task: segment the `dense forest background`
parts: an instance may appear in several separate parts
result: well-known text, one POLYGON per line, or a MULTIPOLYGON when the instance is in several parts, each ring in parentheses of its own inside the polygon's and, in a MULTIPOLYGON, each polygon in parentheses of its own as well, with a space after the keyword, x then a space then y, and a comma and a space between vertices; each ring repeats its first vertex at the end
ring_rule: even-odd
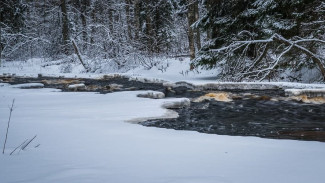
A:
POLYGON ((0 9, 0 26, 1 30, 0 53, 1 60, 9 61, 14 60, 25 60, 31 58, 45 58, 49 60, 61 60, 60 62, 69 62, 76 57, 84 66, 87 71, 94 72, 103 65, 120 70, 127 70, 140 64, 148 68, 154 67, 155 63, 152 58, 156 58, 188 56, 191 60, 191 69, 203 68, 219 70, 218 79, 227 81, 268 80, 285 77, 293 81, 299 81, 307 75, 315 81, 322 82, 325 78, 325 2, 321 0, 37 0, 1 0, 0 9))

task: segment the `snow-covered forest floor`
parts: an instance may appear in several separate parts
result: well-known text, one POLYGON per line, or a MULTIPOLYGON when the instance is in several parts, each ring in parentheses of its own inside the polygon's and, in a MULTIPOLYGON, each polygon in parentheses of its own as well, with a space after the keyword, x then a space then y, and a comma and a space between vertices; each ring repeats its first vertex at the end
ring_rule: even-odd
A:
MULTIPOLYGON (((146 64, 142 63, 138 63, 132 66, 128 66, 125 68, 118 68, 110 63, 102 63, 101 61, 100 69, 94 72, 86 72, 83 66, 77 61, 66 63, 62 60, 52 61, 48 61, 42 58, 38 58, 34 59, 29 59, 25 61, 5 61, 0 68, 0 74, 13 74, 20 76, 37 77, 39 73, 45 76, 52 76, 56 77, 61 76, 67 77, 96 78, 109 74, 119 74, 140 80, 145 79, 160 82, 178 82, 183 81, 198 85, 210 83, 235 83, 233 82, 220 82, 215 76, 220 72, 218 69, 210 70, 205 70, 198 68, 199 69, 190 70, 190 62, 189 58, 182 58, 178 59, 172 58, 153 58, 152 60, 146 61, 146 64)), ((267 84, 282 86, 292 88, 325 88, 325 84, 320 83, 318 84, 308 84, 308 78, 305 78, 305 83, 290 82, 286 80, 279 80, 268 82, 240 82, 243 83, 259 83, 269 85, 267 84)), ((96 62, 89 61, 89 65, 96 67, 96 62)), ((314 77, 312 72, 306 76, 314 77)))
POLYGON ((107 74, 111 74, 118 73, 131 76, 138 76, 150 78, 159 78, 164 80, 173 81, 185 80, 201 78, 208 80, 212 80, 215 76, 217 71, 212 71, 200 70, 190 71, 190 62, 189 58, 182 58, 178 59, 170 58, 157 58, 145 59, 145 61, 132 64, 119 69, 112 61, 107 61, 93 62, 89 59, 88 64, 93 68, 100 67, 93 72, 86 73, 85 70, 78 60, 66 63, 64 60, 48 61, 42 58, 36 58, 34 59, 29 59, 25 61, 4 61, 2 65, 0 74, 7 73, 15 74, 21 76, 37 76, 38 73, 46 76, 87 77, 98 77, 107 74))
MULTIPOLYGON (((5 154, 0 156, 0 175, 2 183, 25 182, 74 182, 79 183, 83 182, 146 183, 172 183, 195 183, 272 183, 277 182, 300 183, 308 182, 322 183, 325 178, 323 171, 325 147, 325 143, 312 141, 278 140, 265 139, 254 137, 238 137, 156 128, 150 128, 131 123, 132 119, 160 117, 170 113, 161 106, 167 101, 178 101, 183 99, 148 99, 135 97, 143 91, 109 93, 104 95, 88 92, 62 92, 56 89, 20 89, 0 82, 0 144, 3 145, 9 116, 9 107, 15 98, 5 154), (32 139, 36 135, 38 136, 23 150, 18 150, 10 155, 13 150, 27 139, 32 139)), ((196 84, 217 83, 214 77, 216 71, 189 71, 189 60, 182 61, 171 59, 149 69, 140 65, 121 74, 135 78, 149 78, 172 82, 185 81, 196 84)), ((35 59, 25 62, 3 62, 0 74, 15 74, 21 76, 36 76, 40 74, 47 76, 86 77, 96 78, 108 74, 118 73, 118 69, 101 73, 86 73, 80 63, 73 63, 68 73, 63 72, 66 66, 58 65, 43 67, 44 61, 40 59, 35 59)), ((324 84, 279 83, 272 83, 281 86, 289 86, 293 88, 323 88, 324 84)))

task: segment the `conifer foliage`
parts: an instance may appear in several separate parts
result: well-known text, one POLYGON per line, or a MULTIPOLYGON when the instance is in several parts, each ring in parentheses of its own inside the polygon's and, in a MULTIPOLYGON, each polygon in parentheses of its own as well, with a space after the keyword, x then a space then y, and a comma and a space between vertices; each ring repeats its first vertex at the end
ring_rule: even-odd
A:
POLYGON ((196 65, 208 68, 218 68, 222 70, 219 76, 225 80, 233 80, 237 81, 248 80, 270 80, 274 78, 281 78, 286 72, 298 72, 305 68, 314 69, 318 71, 320 80, 325 80, 325 55, 320 51, 324 48, 325 22, 325 3, 320 0, 245 0, 241 1, 237 0, 219 0, 214 2, 210 1, 205 2, 206 6, 210 7, 205 17, 204 16, 198 24, 207 31, 211 31, 211 40, 202 50, 197 57, 195 61, 196 65))

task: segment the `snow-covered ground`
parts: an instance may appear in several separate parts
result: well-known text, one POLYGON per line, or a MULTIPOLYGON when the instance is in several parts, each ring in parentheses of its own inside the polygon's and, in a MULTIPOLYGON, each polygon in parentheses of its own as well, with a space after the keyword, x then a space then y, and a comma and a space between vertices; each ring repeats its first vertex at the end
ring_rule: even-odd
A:
POLYGON ((78 183, 88 182, 95 183, 236 183, 273 183, 277 182, 294 183, 323 183, 325 179, 324 169, 325 159, 325 143, 288 140, 274 140, 251 137, 236 137, 205 134, 189 131, 179 131, 156 128, 151 128, 125 122, 132 119, 147 117, 157 117, 163 115, 168 111, 160 107, 164 102, 177 99, 151 99, 135 97, 141 92, 120 92, 108 94, 61 92, 55 89, 21 89, 0 84, 0 144, 3 144, 11 102, 15 98, 15 103, 10 126, 7 147, 4 155, 0 154, 0 183, 16 183, 20 182, 29 183, 61 182, 78 183), (25 151, 17 152, 10 156, 11 151, 27 139, 31 139, 36 134, 36 139, 29 145, 25 151))
POLYGON ((69 72, 66 74, 65 64, 42 67, 43 66, 54 62, 47 62, 43 59, 30 59, 26 61, 4 61, 0 69, 0 75, 7 74, 15 74, 18 76, 30 76, 37 77, 38 73, 44 76, 59 76, 72 77, 95 78, 108 74, 119 74, 130 77, 134 79, 142 81, 144 80, 152 82, 177 82, 184 81, 199 86, 203 86, 211 84, 224 85, 234 84, 237 85, 242 85, 261 84, 265 86, 272 85, 287 88, 300 88, 304 89, 319 88, 325 88, 325 84, 311 84, 287 82, 243 82, 239 83, 229 82, 217 82, 216 76, 219 70, 207 70, 197 69, 193 71, 190 71, 190 60, 186 58, 182 60, 167 58, 156 61, 158 64, 150 69, 141 65, 134 67, 126 72, 122 73, 118 70, 111 69, 107 68, 100 73, 97 72, 93 73, 86 73, 82 65, 77 62, 69 64, 69 72))

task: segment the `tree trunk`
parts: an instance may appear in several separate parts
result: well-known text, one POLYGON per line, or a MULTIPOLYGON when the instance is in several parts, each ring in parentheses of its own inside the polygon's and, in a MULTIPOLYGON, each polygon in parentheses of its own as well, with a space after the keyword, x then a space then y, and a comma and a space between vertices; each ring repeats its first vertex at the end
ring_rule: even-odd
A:
POLYGON ((192 61, 195 57, 195 53, 194 36, 194 32, 191 26, 194 22, 195 18, 195 13, 194 11, 195 9, 193 0, 188 0, 188 10, 187 14, 188 24, 188 40, 189 44, 190 58, 192 61))
POLYGON ((152 23, 150 9, 151 11, 150 6, 150 0, 146 0, 146 33, 148 42, 147 43, 147 49, 148 47, 149 51, 153 52, 154 51, 153 46, 153 36, 152 23))
POLYGON ((139 34, 141 29, 140 24, 140 2, 139 0, 135 0, 134 3, 134 14, 135 30, 135 39, 138 40, 139 38, 139 34))
POLYGON ((66 55, 68 55, 69 54, 69 50, 67 45, 69 42, 69 36, 68 19, 66 4, 66 1, 64 0, 60 0, 61 4, 62 20, 62 30, 63 42, 64 46, 63 44, 63 50, 66 55))
POLYGON ((113 17, 114 19, 113 15, 114 17, 113 10, 114 12, 112 5, 112 4, 110 1, 108 5, 109 9, 108 12, 109 26, 110 34, 112 35, 114 30, 113 23, 114 25, 114 21, 113 17))
MULTIPOLYGON (((206 5, 207 12, 211 12, 213 4, 215 3, 215 0, 207 0, 205 1, 206 5)), ((209 26, 208 28, 206 28, 207 39, 209 40, 212 39, 212 30, 209 26)))
POLYGON ((77 54, 79 60, 83 66, 86 70, 88 73, 90 70, 90 68, 86 65, 82 59, 81 55, 77 46, 74 40, 73 39, 71 40, 76 54, 77 54))
MULTIPOLYGON (((201 48, 201 39, 200 32, 199 28, 197 28, 195 29, 196 35, 196 42, 197 50, 199 51, 201 48)), ((198 0, 195 0, 194 4, 195 16, 195 21, 198 21, 199 19, 199 11, 198 4, 198 0)))
MULTIPOLYGON (((92 5, 91 14, 91 19, 93 23, 96 23, 97 22, 96 17, 96 7, 93 3, 92 5)), ((93 44, 94 44, 95 40, 94 41, 95 29, 93 25, 91 28, 91 30, 90 43, 93 44)))
POLYGON ((86 18, 87 10, 86 12, 88 5, 89 7, 89 1, 85 0, 82 0, 81 3, 81 19, 83 27, 83 31, 82 34, 84 44, 83 45, 83 50, 85 51, 87 48, 87 43, 86 45, 88 36, 87 33, 87 23, 86 18))
POLYGON ((129 39, 132 39, 131 24, 132 23, 131 20, 130 10, 131 0, 125 0, 125 5, 126 3, 125 8, 126 13, 127 27, 127 31, 129 39))

